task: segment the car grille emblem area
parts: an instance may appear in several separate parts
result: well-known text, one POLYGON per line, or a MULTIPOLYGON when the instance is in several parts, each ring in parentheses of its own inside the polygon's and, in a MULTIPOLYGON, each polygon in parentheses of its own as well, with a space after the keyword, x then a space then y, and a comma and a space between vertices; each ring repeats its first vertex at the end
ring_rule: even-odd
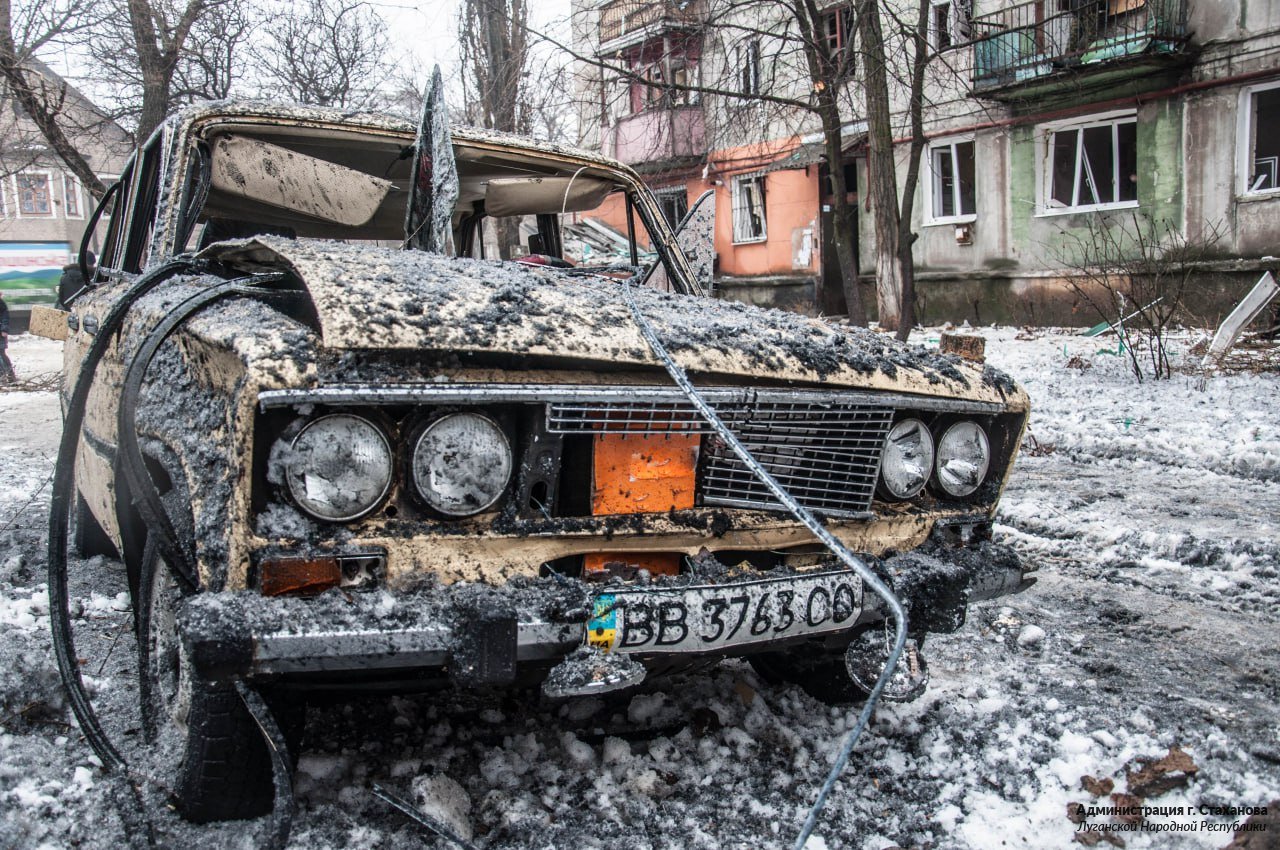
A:
MULTIPOLYGON (((831 516, 849 518, 870 516, 884 440, 894 417, 894 407, 861 401, 838 402, 772 401, 732 401, 716 405, 718 414, 755 457, 804 506, 831 516)), ((551 403, 548 412, 548 430, 564 434, 703 435, 698 474, 698 502, 703 505, 772 510, 782 509, 762 482, 753 475, 722 439, 715 435, 690 404, 678 401, 616 401, 551 403)))

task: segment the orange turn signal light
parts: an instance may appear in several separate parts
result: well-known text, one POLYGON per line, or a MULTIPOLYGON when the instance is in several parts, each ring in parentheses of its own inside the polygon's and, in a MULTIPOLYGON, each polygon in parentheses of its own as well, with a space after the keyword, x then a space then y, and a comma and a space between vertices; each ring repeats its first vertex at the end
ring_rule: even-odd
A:
POLYGON ((338 559, 334 557, 279 557, 264 559, 259 563, 259 586, 261 594, 269 596, 289 595, 308 596, 316 595, 330 588, 340 586, 342 574, 338 559))
POLYGON ((592 553, 584 555, 583 571, 586 578, 602 578, 611 572, 631 570, 644 570, 653 575, 679 575, 682 557, 681 553, 592 553))

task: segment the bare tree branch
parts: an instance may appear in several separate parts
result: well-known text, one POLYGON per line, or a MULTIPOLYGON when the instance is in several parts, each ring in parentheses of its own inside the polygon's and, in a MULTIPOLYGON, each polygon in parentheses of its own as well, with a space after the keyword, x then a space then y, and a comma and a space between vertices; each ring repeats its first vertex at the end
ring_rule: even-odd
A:
POLYGON ((279 16, 263 28, 263 38, 252 51, 266 89, 300 103, 350 108, 369 107, 375 98, 375 82, 388 75, 384 62, 388 46, 386 24, 366 3, 350 0, 308 0, 292 8, 296 13, 279 16))
POLYGON ((61 7, 31 7, 32 12, 17 28, 28 40, 19 45, 15 38, 14 22, 10 0, 0 0, 0 73, 8 90, 26 114, 36 125, 54 152, 94 196, 99 198, 105 193, 105 187, 82 154, 68 136, 64 123, 69 91, 65 81, 55 80, 31 67, 34 50, 79 27, 71 22, 82 5, 74 3, 61 7))

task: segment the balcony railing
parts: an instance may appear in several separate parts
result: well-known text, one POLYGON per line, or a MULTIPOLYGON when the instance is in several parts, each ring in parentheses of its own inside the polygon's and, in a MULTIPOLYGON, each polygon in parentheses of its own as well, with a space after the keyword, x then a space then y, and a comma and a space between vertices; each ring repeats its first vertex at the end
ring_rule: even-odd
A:
POLYGON ((603 45, 656 24, 666 23, 676 26, 695 25, 699 21, 700 3, 696 0, 671 0, 655 2, 648 0, 614 0, 601 7, 599 22, 599 43, 603 45))
POLYGON ((1179 53, 1187 42, 1187 19, 1186 0, 1031 0, 973 19, 975 88, 994 88, 1026 82, 1068 69, 1081 70, 1141 55, 1179 53))

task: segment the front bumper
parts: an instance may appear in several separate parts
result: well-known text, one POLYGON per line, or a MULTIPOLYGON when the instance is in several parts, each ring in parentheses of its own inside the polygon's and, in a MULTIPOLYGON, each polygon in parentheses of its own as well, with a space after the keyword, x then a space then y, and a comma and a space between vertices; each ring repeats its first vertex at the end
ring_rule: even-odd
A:
MULTIPOLYGON (((333 589, 313 599, 267 597, 251 592, 200 594, 185 600, 177 621, 185 653, 199 676, 211 680, 325 677, 393 678, 411 671, 446 671, 458 685, 503 684, 514 681, 519 667, 552 665, 583 643, 595 596, 609 588, 562 577, 517 579, 501 587, 473 584, 427 584, 410 591, 347 593, 333 589)), ((936 545, 885 560, 867 559, 902 598, 909 611, 913 633, 953 630, 963 623, 966 604, 1022 590, 1035 581, 1008 548, 984 543, 976 547, 949 549, 936 545)), ((814 637, 835 641, 885 617, 883 602, 868 592, 857 613, 840 631, 699 653, 656 651, 637 656, 646 662, 767 650, 814 637)), ((768 576, 764 574, 705 580, 727 586, 768 576)))

